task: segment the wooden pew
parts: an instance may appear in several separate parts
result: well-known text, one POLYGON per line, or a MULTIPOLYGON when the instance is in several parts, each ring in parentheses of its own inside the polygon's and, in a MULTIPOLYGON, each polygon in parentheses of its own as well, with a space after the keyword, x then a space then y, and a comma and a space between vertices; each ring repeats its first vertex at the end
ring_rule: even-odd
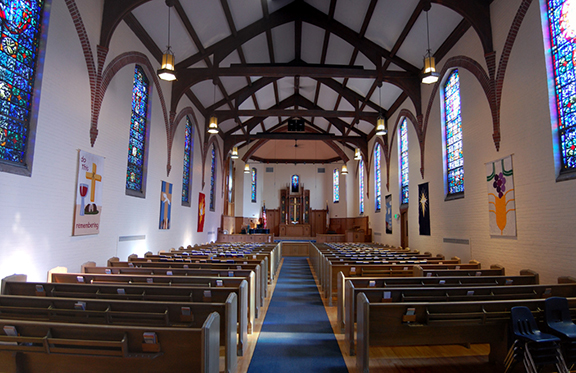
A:
POLYGON ((411 303, 426 302, 466 302, 470 303, 487 301, 525 299, 544 299, 551 296, 570 297, 576 297, 576 284, 521 285, 478 287, 474 286, 438 288, 396 288, 376 289, 362 288, 356 289, 350 286, 347 287, 347 302, 345 316, 345 343, 350 354, 354 356, 354 327, 358 317, 352 301, 359 293, 363 293, 371 303, 405 303, 409 308, 411 303))
POLYGON ((470 269, 466 268, 450 269, 443 269, 425 268, 422 266, 414 266, 414 277, 437 277, 460 276, 505 276, 505 268, 497 264, 490 265, 490 269, 470 269))
POLYGON ((17 336, 0 334, 0 364, 4 372, 47 372, 74 373, 78 372, 95 373, 107 372, 111 373, 140 372, 148 373, 164 371, 219 373, 219 315, 214 311, 205 321, 201 328, 183 328, 71 324, 35 321, 11 320, 0 319, 0 330, 16 330, 17 336), (144 343, 144 333, 155 333, 157 343, 144 343))
MULTIPOLYGON (((358 321, 357 326, 357 372, 369 372, 369 346, 408 346, 489 343, 490 347, 490 360, 501 366, 508 349, 508 331, 510 316, 510 308, 514 306, 525 306, 531 309, 538 319, 543 312, 545 299, 488 301, 483 302, 405 303, 371 303, 364 293, 359 293, 357 300, 358 321), (407 308, 413 309, 414 315, 407 315, 407 308)), ((576 307, 576 298, 568 298, 570 308, 576 307)))
POLYGON ((150 285, 125 285, 101 284, 96 285, 81 283, 74 284, 58 283, 25 282, 25 278, 15 280, 12 275, 2 280, 2 294, 7 295, 68 298, 77 299, 102 299, 139 301, 176 302, 188 302, 225 303, 231 293, 235 293, 237 297, 238 347, 238 353, 241 357, 246 350, 248 329, 247 284, 245 280, 237 287, 189 287, 181 286, 173 287, 150 285), (206 297, 208 291, 210 296, 206 297))
MULTIPOLYGON (((539 284, 539 274, 529 269, 520 270, 520 276, 471 276, 459 277, 455 276, 451 277, 383 277, 366 278, 358 277, 347 277, 340 271, 338 275, 337 290, 337 324, 342 332, 344 331, 344 311, 347 303, 346 292, 346 282, 350 281, 355 288, 414 287, 430 287, 479 286, 512 285, 524 285, 539 284)), ((355 309, 355 298, 352 298, 351 301, 355 309)), ((558 279, 559 283, 563 277, 558 279)), ((576 282, 567 280, 565 282, 576 282)))
POLYGON ((201 328, 204 322, 212 312, 217 312, 220 316, 220 343, 225 349, 225 373, 235 373, 237 369, 238 342, 237 333, 237 294, 230 292, 225 303, 158 302, 142 301, 108 300, 81 298, 67 298, 28 296, 0 295, 0 312, 3 319, 19 319, 19 320, 92 324, 127 325, 191 328, 201 328))
MULTIPOLYGON (((149 284, 168 286, 180 286, 191 287, 195 286, 204 287, 238 287, 245 280, 244 278, 226 277, 221 278, 213 277, 170 276, 154 275, 130 275, 98 274, 66 273, 52 273, 48 282, 65 283, 113 284, 119 285, 123 284, 127 285, 138 284, 142 285, 149 284)), ((246 286, 248 303, 248 334, 252 333, 256 313, 255 312, 255 298, 254 278, 246 286)))

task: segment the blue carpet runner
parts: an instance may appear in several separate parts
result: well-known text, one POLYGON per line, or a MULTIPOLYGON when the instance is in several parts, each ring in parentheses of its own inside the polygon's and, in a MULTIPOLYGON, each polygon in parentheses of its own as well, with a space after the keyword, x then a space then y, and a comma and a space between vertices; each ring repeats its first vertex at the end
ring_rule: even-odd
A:
POLYGON ((277 282, 248 371, 250 373, 314 372, 347 373, 347 369, 343 358, 306 258, 296 257, 285 257, 277 282))

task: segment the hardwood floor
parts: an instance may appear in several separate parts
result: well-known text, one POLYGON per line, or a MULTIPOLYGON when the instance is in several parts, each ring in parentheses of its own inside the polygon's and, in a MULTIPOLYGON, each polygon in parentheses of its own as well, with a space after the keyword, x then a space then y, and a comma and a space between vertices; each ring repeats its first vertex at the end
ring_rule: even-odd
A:
MULTIPOLYGON (((370 348, 370 373, 458 373, 462 372, 471 373, 491 373, 496 371, 496 367, 488 362, 489 345, 472 345, 469 349, 462 346, 430 346, 370 348)), ((261 311, 260 317, 256 320, 253 334, 248 336, 248 344, 247 353, 238 359, 238 373, 246 373, 248 369, 262 326, 276 283, 269 285, 269 294, 261 311)), ((356 373, 356 356, 350 356, 344 353, 344 335, 335 333, 335 335, 350 373, 356 373)), ((335 306, 329 307, 326 299, 322 299, 333 329, 336 330, 336 323, 337 311, 335 306)), ((224 371, 223 359, 221 357, 221 371, 224 371)))

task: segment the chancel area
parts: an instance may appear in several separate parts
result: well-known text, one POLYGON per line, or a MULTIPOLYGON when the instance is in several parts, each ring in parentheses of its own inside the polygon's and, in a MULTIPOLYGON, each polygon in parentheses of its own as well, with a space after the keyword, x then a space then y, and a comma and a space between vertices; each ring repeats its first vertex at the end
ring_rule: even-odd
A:
POLYGON ((576 123, 573 107, 576 100, 576 2, 571 0, 220 0, 0 0, 0 278, 4 279, 0 299, 0 369, 12 372, 134 371, 252 372, 283 371, 414 372, 507 371, 570 370, 576 361, 571 334, 554 334, 552 315, 563 315, 568 324, 576 315, 573 223, 576 216, 576 123), (542 349, 512 329, 516 319, 555 337, 542 349))

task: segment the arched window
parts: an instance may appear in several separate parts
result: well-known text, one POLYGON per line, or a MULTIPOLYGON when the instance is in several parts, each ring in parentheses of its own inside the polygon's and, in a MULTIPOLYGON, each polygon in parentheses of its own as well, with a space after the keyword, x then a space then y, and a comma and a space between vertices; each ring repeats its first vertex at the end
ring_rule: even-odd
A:
POLYGON ((461 112, 459 82, 459 77, 458 70, 453 70, 444 84, 443 96, 444 110, 444 121, 445 125, 444 130, 445 135, 446 179, 448 196, 455 195, 458 193, 463 194, 464 190, 464 177, 462 143, 462 135, 461 112))
POLYGON ((374 164, 375 186, 375 211, 378 212, 381 210, 381 146, 377 142, 374 151, 374 164))
POLYGON ((333 203, 338 203, 339 201, 339 191, 340 193, 339 186, 339 171, 336 167, 333 172, 333 203))
POLYGON ((0 158, 0 170, 28 175, 31 171, 32 155, 33 139, 34 132, 31 128, 31 115, 34 98, 34 89, 41 34, 44 0, 24 1, 16 2, 2 1, 2 20, 0 24, 0 158))
POLYGON ((183 166, 183 175, 182 198, 182 205, 190 206, 191 169, 193 162, 193 127, 189 118, 186 116, 185 139, 184 147, 183 166))
POLYGON ((134 76, 132 100, 132 109, 129 144, 128 151, 128 162, 126 187, 128 192, 135 192, 130 195, 144 196, 145 160, 145 151, 147 127, 147 116, 149 89, 149 82, 141 66, 136 65, 134 76))
POLYGON ((216 178, 216 156, 215 147, 213 144, 211 154, 211 178, 210 183, 211 181, 210 194, 210 202, 209 207, 210 211, 215 211, 215 200, 216 178))
POLYGON ((408 119, 404 118, 399 128, 398 133, 398 138, 400 170, 400 180, 401 200, 401 204, 409 204, 409 174, 408 151, 408 147, 407 120, 408 119))
POLYGON ((551 115, 557 117, 558 149, 560 156, 560 173, 572 175, 576 174, 576 67, 573 57, 576 53, 576 23, 574 19, 576 12, 576 2, 568 0, 547 0, 547 14, 549 23, 550 49, 552 64, 555 98, 557 115, 551 115))
POLYGON ((362 158, 359 163, 359 213, 361 216, 364 212, 364 162, 362 158))
POLYGON ((256 203, 257 201, 257 196, 256 198, 257 190, 257 172, 256 168, 252 168, 251 173, 251 201, 252 203, 256 203))

